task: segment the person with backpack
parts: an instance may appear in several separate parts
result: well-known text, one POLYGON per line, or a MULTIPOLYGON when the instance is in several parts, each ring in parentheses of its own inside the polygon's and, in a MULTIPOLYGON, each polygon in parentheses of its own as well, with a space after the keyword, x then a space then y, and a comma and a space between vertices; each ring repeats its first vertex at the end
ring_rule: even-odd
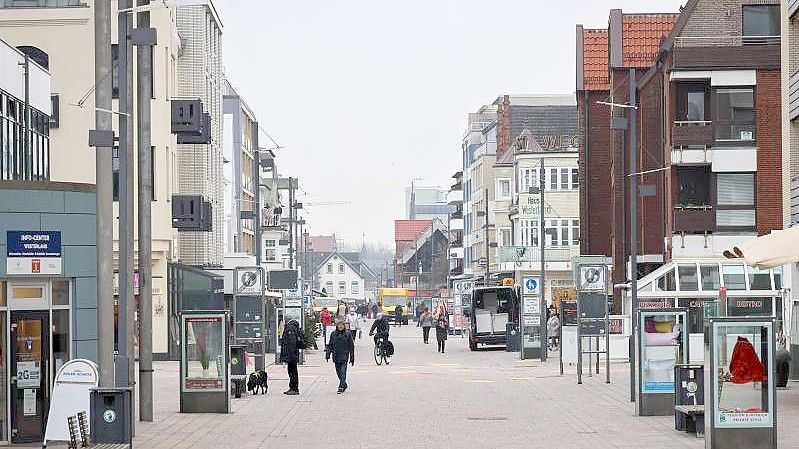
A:
POLYGON ((305 341, 304 334, 300 329, 299 324, 293 317, 286 325, 280 341, 281 347, 280 361, 287 364, 287 370, 289 378, 289 389, 283 393, 289 395, 299 395, 299 382, 297 365, 299 360, 299 353, 300 349, 305 349, 306 345, 305 341))
POLYGON ((448 330, 449 324, 448 315, 441 309, 436 322, 436 334, 438 346, 438 352, 443 353, 445 352, 445 343, 447 339, 448 330))
POLYGON ((340 318, 336 318, 336 330, 332 332, 329 344, 326 351, 326 361, 329 362, 332 355, 337 375, 339 379, 338 394, 345 392, 348 387, 346 380, 347 366, 348 361, 354 367, 354 344, 351 331, 346 329, 344 320, 340 318))

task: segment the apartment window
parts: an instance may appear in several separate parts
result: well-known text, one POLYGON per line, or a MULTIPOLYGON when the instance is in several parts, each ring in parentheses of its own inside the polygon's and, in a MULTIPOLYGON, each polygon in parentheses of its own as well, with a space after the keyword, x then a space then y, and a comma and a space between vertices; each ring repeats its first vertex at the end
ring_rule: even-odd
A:
POLYGON ((0 91, 0 180, 46 180, 49 176, 49 121, 46 115, 34 109, 29 108, 30 120, 30 127, 28 131, 28 144, 26 146, 22 123, 24 115, 24 104, 18 100, 0 91))
POLYGON ((354 294, 359 294, 360 288, 359 282, 355 281, 352 281, 351 284, 351 293, 354 294))
POLYGON ((778 43, 780 34, 780 6, 778 5, 747 5, 743 6, 743 42, 747 44, 755 44, 778 43))
POLYGON ((574 245, 579 245, 580 243, 580 227, 579 220, 571 220, 571 244, 574 245))
POLYGON ((500 247, 507 247, 512 246, 512 236, 510 228, 502 228, 498 230, 497 239, 500 247))
POLYGON ((329 263, 328 265, 327 263, 327 272, 328 274, 332 274, 333 272, 333 265, 329 263))
POLYGON ((579 175, 578 168, 572 168, 571 171, 571 177, 572 189, 576 191, 579 187, 579 175))
POLYGON ((547 172, 549 180, 549 188, 552 190, 558 190, 558 169, 556 168, 550 168, 547 172))
POLYGON ((710 181, 711 177, 710 166, 704 167, 680 167, 677 169, 678 185, 678 200, 677 205, 685 207, 696 206, 706 206, 711 204, 711 194, 710 181))
POLYGON ((539 176, 540 168, 520 168, 519 174, 520 184, 519 193, 529 193, 530 188, 539 188, 539 176))
POLYGON ((570 186, 570 168, 560 168, 560 190, 569 190, 573 187, 570 186))
POLYGON ((497 199, 506 199, 510 198, 511 194, 511 183, 510 179, 499 179, 497 182, 497 199))
POLYGON ((539 245, 539 224, 538 220, 521 219, 519 222, 519 240, 520 246, 529 247, 534 247, 539 245))
POLYGON ((546 226, 545 233, 547 237, 546 244, 549 246, 566 246, 579 244, 579 220, 559 219, 555 220, 546 220, 546 226))
POLYGON ((340 274, 344 274, 345 271, 344 264, 342 263, 338 265, 338 273, 340 274))
POLYGON ((330 295, 334 294, 333 293, 333 282, 331 281, 327 281, 325 285, 325 292, 330 295))
POLYGON ((276 261, 276 241, 273 239, 266 239, 264 242, 264 261, 276 261))
POLYGON ((698 122, 707 121, 707 116, 706 111, 709 110, 707 90, 705 84, 693 83, 683 83, 678 86, 678 121, 698 122))
POLYGON ((750 88, 721 88, 716 90, 715 100, 715 115, 714 119, 715 135, 717 140, 752 141, 756 139, 756 133, 754 107, 754 90, 750 88))
POLYGON ((755 178, 754 173, 717 173, 716 178, 716 191, 717 201, 716 222, 719 229, 729 228, 746 229, 751 229, 755 227, 755 190, 754 186, 755 178))
POLYGON ((338 294, 342 295, 346 294, 346 282, 344 281, 339 281, 338 286, 338 294))

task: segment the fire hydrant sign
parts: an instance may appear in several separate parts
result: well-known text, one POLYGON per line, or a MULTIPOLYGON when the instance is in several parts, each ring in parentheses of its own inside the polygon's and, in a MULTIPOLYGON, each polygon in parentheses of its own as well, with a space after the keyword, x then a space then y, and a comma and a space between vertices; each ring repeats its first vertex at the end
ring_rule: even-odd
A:
POLYGON ((16 230, 7 232, 7 263, 6 270, 9 275, 58 275, 62 273, 62 262, 61 231, 20 231, 16 230))

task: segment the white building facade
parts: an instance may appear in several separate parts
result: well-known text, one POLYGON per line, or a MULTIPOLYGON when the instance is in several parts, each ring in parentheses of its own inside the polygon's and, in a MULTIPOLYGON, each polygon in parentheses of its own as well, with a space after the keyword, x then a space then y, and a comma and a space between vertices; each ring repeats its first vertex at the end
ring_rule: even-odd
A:
POLYGON ((328 295, 341 299, 356 300, 362 300, 366 299, 365 284, 364 279, 359 270, 351 264, 348 260, 338 253, 331 253, 316 269, 316 274, 320 287, 324 289, 328 295))

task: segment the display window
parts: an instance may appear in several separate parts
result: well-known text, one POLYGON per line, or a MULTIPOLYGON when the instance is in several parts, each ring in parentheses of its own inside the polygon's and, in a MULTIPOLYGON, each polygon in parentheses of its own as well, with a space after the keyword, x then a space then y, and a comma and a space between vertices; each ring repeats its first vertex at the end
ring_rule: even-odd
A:
POLYGON ((687 362, 686 322, 686 312, 682 311, 677 312, 673 310, 667 311, 643 311, 639 313, 640 323, 641 392, 646 393, 674 393, 675 389, 674 368, 675 364, 687 362))
POLYGON ((183 322, 184 340, 182 364, 182 384, 184 391, 196 390, 209 391, 224 391, 227 366, 225 352, 225 320, 224 315, 214 314, 192 314, 183 316, 183 322))

